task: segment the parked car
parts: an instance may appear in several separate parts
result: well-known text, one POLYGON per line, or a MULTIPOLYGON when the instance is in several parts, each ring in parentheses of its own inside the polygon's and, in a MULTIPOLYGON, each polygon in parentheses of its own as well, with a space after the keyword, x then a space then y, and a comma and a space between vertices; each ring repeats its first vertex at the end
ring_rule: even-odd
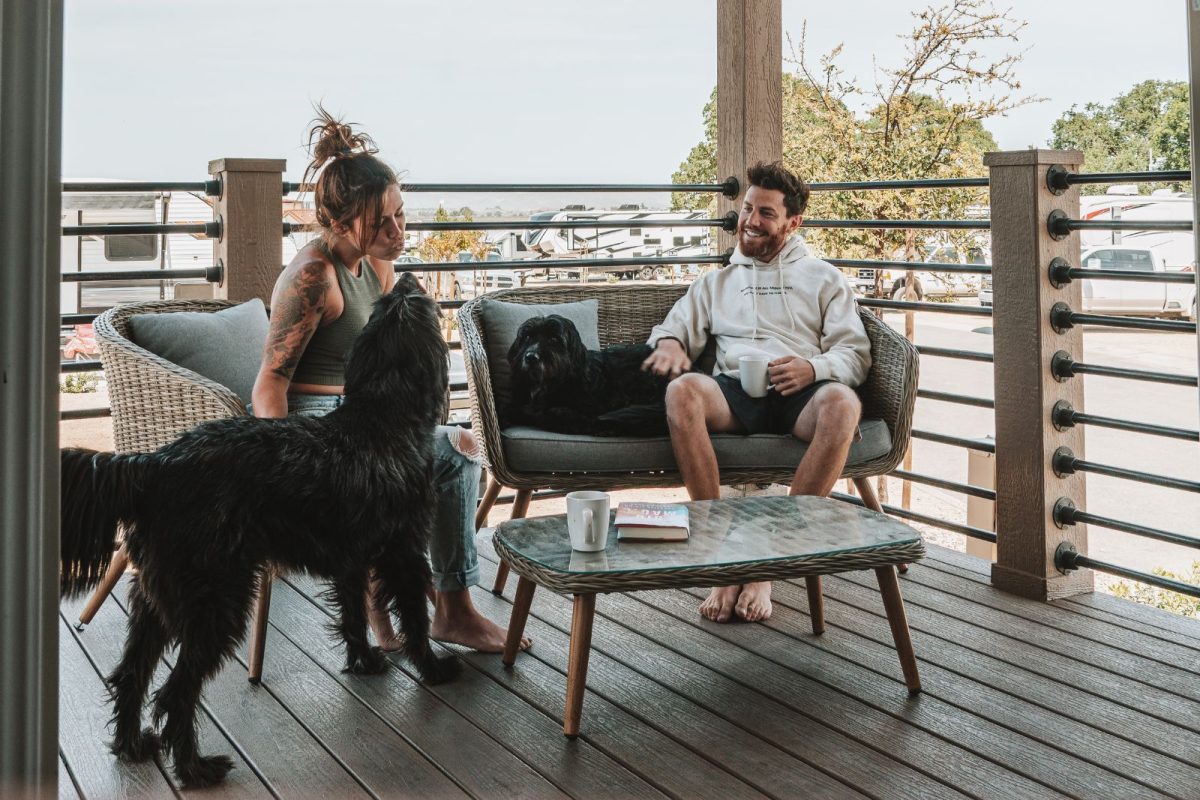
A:
MULTIPOLYGON (((1167 316, 1196 318, 1196 290, 1194 285, 1172 284, 1123 280, 1086 279, 1082 282, 1083 310, 1089 312, 1131 315, 1167 316)), ((1165 273, 1169 271, 1159 253, 1152 249, 1127 246, 1111 245, 1084 250, 1080 258, 1083 269, 1112 270, 1165 273)), ((1195 264, 1182 268, 1184 272, 1194 272, 1195 264)))
MULTIPOLYGON (((1184 284, 1171 284, 1122 280, 1086 279, 1082 281, 1082 311, 1087 312, 1128 315, 1165 316, 1197 318, 1197 303, 1195 287, 1184 284)), ((1159 253, 1152 249, 1127 246, 1108 245, 1084 250, 1080 260, 1084 269, 1156 272, 1195 272, 1195 263, 1179 270, 1171 270, 1165 264, 1159 253)), ((982 306, 993 306, 992 276, 986 276, 977 296, 982 306)))
MULTIPOLYGON (((920 259, 913 262, 915 292, 917 301, 931 297, 942 297, 949 298, 976 294, 980 289, 981 283, 979 275, 930 270, 927 265, 940 264, 990 264, 990 251, 985 246, 972 246, 961 253, 955 246, 948 244, 928 245, 922 250, 920 259)), ((906 299, 906 269, 889 268, 884 270, 881 283, 884 296, 899 300, 906 299)), ((860 268, 854 271, 851 281, 856 291, 869 296, 874 295, 877 273, 876 269, 860 268)))

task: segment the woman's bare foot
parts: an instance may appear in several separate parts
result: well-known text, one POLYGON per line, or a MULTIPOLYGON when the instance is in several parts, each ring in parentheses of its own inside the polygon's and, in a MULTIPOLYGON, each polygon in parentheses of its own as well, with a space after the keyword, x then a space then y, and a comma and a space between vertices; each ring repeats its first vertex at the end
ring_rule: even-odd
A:
MULTIPOLYGON (((431 638, 443 642, 459 644, 484 653, 503 653, 507 635, 507 631, 480 613, 472 603, 469 589, 462 590, 436 593, 435 610, 431 626, 431 638)), ((528 650, 533 640, 527 635, 521 638, 520 650, 528 650)))
POLYGON ((707 619, 723 623, 730 620, 734 611, 735 604, 742 590, 742 586, 735 586, 716 587, 712 588, 709 595, 702 603, 699 608, 700 614, 707 619))
POLYGON ((754 582, 743 585, 734 610, 739 617, 748 622, 757 622, 764 621, 771 616, 773 609, 771 599, 772 585, 770 581, 754 582))

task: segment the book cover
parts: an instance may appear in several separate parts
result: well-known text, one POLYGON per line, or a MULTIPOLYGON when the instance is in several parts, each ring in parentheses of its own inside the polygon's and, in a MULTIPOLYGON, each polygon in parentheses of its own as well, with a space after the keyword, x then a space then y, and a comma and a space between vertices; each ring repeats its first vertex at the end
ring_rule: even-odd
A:
POLYGON ((621 502, 617 509, 614 522, 618 535, 618 539, 624 541, 686 541, 689 537, 688 509, 682 504, 635 502, 621 502))

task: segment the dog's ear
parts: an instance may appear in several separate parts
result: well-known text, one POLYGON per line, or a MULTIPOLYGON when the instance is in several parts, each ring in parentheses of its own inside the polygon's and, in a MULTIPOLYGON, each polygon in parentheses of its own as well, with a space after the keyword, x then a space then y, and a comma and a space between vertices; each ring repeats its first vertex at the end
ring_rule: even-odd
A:
POLYGON ((583 343, 576 326, 572 321, 563 317, 557 317, 561 324, 561 334, 566 346, 566 350, 572 360, 576 363, 582 363, 587 357, 588 350, 583 343))
POLYGON ((538 316, 528 319, 519 326, 515 338, 508 351, 506 358, 510 364, 519 359, 522 351, 529 344, 529 340, 534 336, 537 329, 543 322, 547 318, 538 316))

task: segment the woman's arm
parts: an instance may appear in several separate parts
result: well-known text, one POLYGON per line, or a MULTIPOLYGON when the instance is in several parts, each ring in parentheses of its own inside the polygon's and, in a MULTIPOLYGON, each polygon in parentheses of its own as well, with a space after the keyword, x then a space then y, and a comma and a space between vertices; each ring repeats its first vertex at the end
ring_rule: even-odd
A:
POLYGON ((330 284, 326 264, 317 258, 285 271, 276 285, 272 296, 270 324, 260 367, 252 393, 253 411, 256 417, 279 418, 287 416, 287 391, 296 367, 310 339, 322 320, 330 284))

